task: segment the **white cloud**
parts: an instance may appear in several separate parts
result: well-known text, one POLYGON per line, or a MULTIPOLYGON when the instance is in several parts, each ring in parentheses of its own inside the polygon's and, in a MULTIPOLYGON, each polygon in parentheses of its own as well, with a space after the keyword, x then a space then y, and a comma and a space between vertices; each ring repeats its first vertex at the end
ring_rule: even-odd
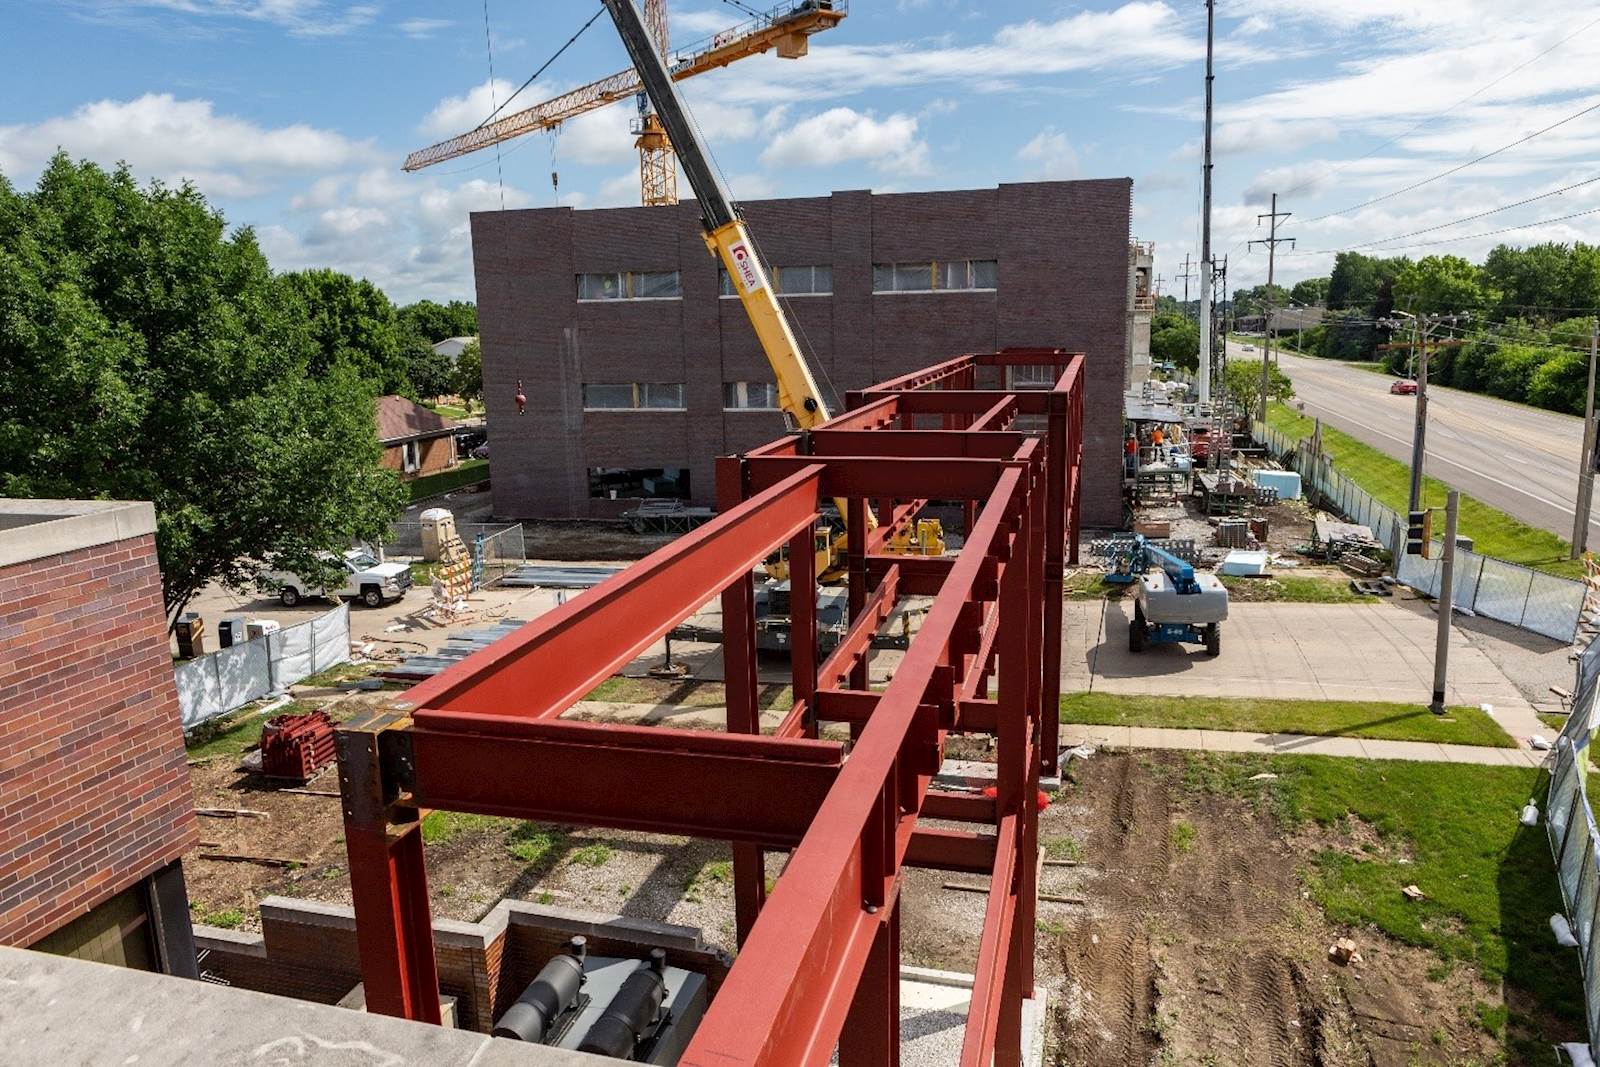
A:
MULTIPOLYGON (((515 91, 515 86, 507 80, 498 78, 475 86, 463 95, 447 97, 440 101, 418 125, 418 130, 425 135, 443 138, 463 133, 474 128, 486 118, 515 91)), ((511 107, 515 109, 542 99, 542 95, 527 95, 538 90, 538 86, 530 86, 511 107)))
POLYGON ((674 45, 682 45, 692 43, 694 39, 711 35, 729 28, 740 21, 740 12, 730 7, 695 10, 670 10, 668 22, 674 45))
POLYGON ((928 169, 927 144, 917 137, 919 121, 911 115, 896 113, 880 120, 870 112, 859 112, 849 107, 836 107, 802 120, 775 136, 760 157, 763 164, 772 167, 830 166, 856 160, 866 161, 880 169, 908 173, 922 173, 928 169))
POLYGON ((399 30, 405 35, 414 39, 426 39, 431 37, 440 30, 453 25, 452 20, 435 18, 417 17, 403 20, 398 25, 399 30))
POLYGON ((156 13, 197 22, 254 22, 275 25, 296 36, 323 37, 343 35, 371 24, 379 12, 377 4, 340 4, 317 0, 86 0, 81 9, 90 18, 110 20, 141 13, 156 13))
POLYGON ((1031 165, 1034 177, 1044 179, 1062 179, 1075 177, 1079 172, 1079 161, 1076 153, 1065 134, 1056 130, 1053 126, 1048 126, 1015 153, 1018 160, 1031 165))
POLYGON ((218 114, 209 100, 180 100, 169 94, 148 94, 129 101, 103 100, 81 106, 71 113, 34 124, 0 126, 0 168, 15 179, 37 173, 58 147, 74 158, 88 158, 108 166, 125 160, 144 176, 201 179, 230 195, 249 195, 288 175, 331 171, 375 158, 377 152, 368 141, 354 141, 334 131, 298 124, 270 128, 238 116, 218 114))

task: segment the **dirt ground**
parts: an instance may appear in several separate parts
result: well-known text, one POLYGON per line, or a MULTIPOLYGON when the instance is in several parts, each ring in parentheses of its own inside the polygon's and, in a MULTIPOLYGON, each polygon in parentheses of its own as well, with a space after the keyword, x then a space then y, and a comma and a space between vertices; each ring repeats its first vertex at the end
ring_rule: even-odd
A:
POLYGON ((1244 799, 1191 792, 1181 786, 1183 755, 1102 753, 1076 767, 1073 781, 1044 817, 1040 830, 1048 853, 1079 856, 1079 867, 1046 867, 1041 892, 1087 898, 1088 906, 1040 904, 1039 977, 1059 989, 1048 1061, 1067 1067, 1109 1064, 1372 1067, 1494 1062, 1499 1046, 1462 1007, 1500 1003, 1498 991, 1461 966, 1439 981, 1434 954, 1393 942, 1374 931, 1340 931, 1305 897, 1299 867, 1318 848, 1372 849, 1377 839, 1355 828, 1348 840, 1301 836, 1290 840, 1244 799), (1357 939, 1361 962, 1342 968, 1326 958, 1328 946, 1345 934, 1357 939))

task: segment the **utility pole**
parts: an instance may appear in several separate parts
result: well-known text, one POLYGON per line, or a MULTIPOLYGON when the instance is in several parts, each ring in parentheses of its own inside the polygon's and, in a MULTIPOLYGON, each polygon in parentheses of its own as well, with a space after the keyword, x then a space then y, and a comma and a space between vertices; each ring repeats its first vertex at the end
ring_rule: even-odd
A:
POLYGON ((1190 263, 1191 257, 1189 253, 1186 253, 1183 274, 1176 276, 1184 282, 1183 312, 1186 318, 1188 314, 1187 306, 1189 298, 1189 281, 1193 278, 1198 277, 1190 270, 1190 263))
POLYGON ((1437 604, 1437 630, 1432 699, 1430 709, 1434 715, 1443 715, 1445 710, 1446 677, 1450 626, 1453 609, 1453 577, 1458 525, 1459 492, 1453 489, 1448 491, 1445 542, 1437 604))
POLYGON ((1215 0, 1206 0, 1207 26, 1206 60, 1204 86, 1205 109, 1203 147, 1203 169, 1201 260, 1201 294, 1198 375, 1198 402, 1207 406, 1211 400, 1211 328, 1210 313, 1212 150, 1214 11, 1215 0))
POLYGON ((1154 280, 1154 292, 1157 298, 1162 294, 1163 284, 1166 280, 1165 276, 1158 273, 1154 280))
POLYGON ((1427 400, 1426 391, 1428 371, 1427 327, 1422 316, 1418 316, 1413 322, 1413 357, 1417 387, 1415 405, 1413 446, 1408 501, 1408 511, 1420 510, 1423 473, 1427 416, 1427 400))
POLYGON ((1271 210, 1269 214, 1258 215, 1258 222, 1264 218, 1269 219, 1269 239, 1248 241, 1250 247, 1263 243, 1269 247, 1269 264, 1268 283, 1269 297, 1263 334, 1263 351, 1258 402, 1258 418, 1264 424, 1267 419, 1267 404, 1270 379, 1273 304, 1270 300, 1270 292, 1275 280, 1275 252, 1277 244, 1285 242, 1294 244, 1295 238, 1281 238, 1277 236, 1278 218, 1288 218, 1293 213, 1277 211, 1278 194, 1273 193, 1271 197, 1271 210))
POLYGON ((1600 347, 1600 318, 1591 322, 1591 341, 1586 398, 1584 435, 1579 468, 1579 479, 1575 510, 1575 522, 1571 545, 1570 558, 1577 559, 1587 550, 1588 532, 1591 509, 1596 455, 1595 395, 1597 351, 1600 347))

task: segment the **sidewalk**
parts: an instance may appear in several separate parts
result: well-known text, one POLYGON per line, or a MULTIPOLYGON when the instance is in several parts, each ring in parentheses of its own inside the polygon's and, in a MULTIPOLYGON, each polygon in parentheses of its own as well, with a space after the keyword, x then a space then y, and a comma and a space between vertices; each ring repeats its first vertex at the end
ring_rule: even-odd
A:
POLYGON ((1405 741, 1191 729, 1061 724, 1060 742, 1063 748, 1086 744, 1127 749, 1171 749, 1279 755, 1316 755, 1525 767, 1539 767, 1549 753, 1527 749, 1524 736, 1516 749, 1405 741))

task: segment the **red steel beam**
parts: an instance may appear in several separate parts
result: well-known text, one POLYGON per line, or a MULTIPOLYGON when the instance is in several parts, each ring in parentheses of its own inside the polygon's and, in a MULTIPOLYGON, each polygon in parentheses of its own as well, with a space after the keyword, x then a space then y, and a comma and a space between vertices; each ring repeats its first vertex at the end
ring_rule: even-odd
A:
POLYGON ((411 690, 402 704, 434 710, 476 710, 523 718, 551 717, 569 708, 620 667, 634 659, 733 581, 743 578, 777 546, 815 522, 822 466, 809 462, 787 462, 788 468, 738 509, 726 512, 629 568, 626 575, 614 577, 411 690))
POLYGON ((857 497, 951 499, 981 499, 989 495, 996 481, 998 466, 994 460, 958 458, 883 458, 872 456, 853 456, 822 459, 807 457, 746 457, 746 467, 753 492, 781 484, 798 473, 819 465, 822 494, 828 497, 857 497))
POLYGON ((899 882, 888 884, 888 901, 873 903, 874 884, 903 862, 904 846, 897 834, 893 854, 874 870, 872 828, 926 690, 957 623, 961 599, 977 579, 981 561, 999 536, 1001 522, 1021 482, 1021 472, 1010 468, 1001 475, 933 607, 819 812, 790 862, 680 1063, 693 1067, 721 1067, 729 1063, 819 1063, 825 1061, 842 1028, 884 911, 892 911, 899 882))
POLYGON ((798 844, 839 774, 843 748, 834 742, 554 721, 483 723, 480 715, 471 725, 498 725, 496 732, 468 732, 467 724, 449 729, 412 728, 415 803, 422 807, 722 839, 785 848, 798 844), (690 788, 689 783, 715 783, 715 788, 690 788))

